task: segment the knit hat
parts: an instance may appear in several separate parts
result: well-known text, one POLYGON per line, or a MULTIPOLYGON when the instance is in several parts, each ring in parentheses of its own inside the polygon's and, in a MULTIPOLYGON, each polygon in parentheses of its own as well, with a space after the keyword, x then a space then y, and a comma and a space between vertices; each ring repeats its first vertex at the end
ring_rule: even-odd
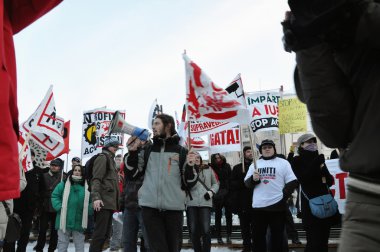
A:
POLYGON ((243 152, 244 154, 247 150, 251 150, 252 149, 251 146, 246 146, 243 148, 243 152))
POLYGON ((307 141, 314 138, 316 141, 316 137, 315 135, 310 133, 307 133, 302 135, 298 138, 297 142, 297 146, 300 147, 301 145, 302 144, 307 141))
POLYGON ((104 142, 104 147, 107 148, 113 146, 111 147, 115 147, 118 148, 120 143, 119 144, 118 138, 114 136, 109 136, 111 137, 106 138, 104 142))
POLYGON ((80 163, 80 158, 78 157, 73 157, 71 161, 74 161, 80 163))
POLYGON ((272 145, 275 151, 276 154, 276 151, 275 144, 272 140, 268 139, 266 139, 262 141, 259 148, 260 155, 262 152, 262 147, 265 145, 272 145))
POLYGON ((59 166, 62 170, 64 163, 64 161, 62 159, 58 158, 55 159, 50 162, 51 167, 52 166, 59 166))

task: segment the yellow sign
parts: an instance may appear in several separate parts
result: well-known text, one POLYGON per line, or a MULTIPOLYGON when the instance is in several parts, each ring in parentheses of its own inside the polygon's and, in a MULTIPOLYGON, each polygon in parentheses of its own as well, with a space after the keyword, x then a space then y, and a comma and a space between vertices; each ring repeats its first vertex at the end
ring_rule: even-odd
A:
POLYGON ((307 131, 307 123, 306 119, 307 117, 307 112, 306 105, 302 103, 296 98, 291 98, 289 99, 284 99, 279 101, 279 124, 280 134, 290 133, 305 132, 307 131))

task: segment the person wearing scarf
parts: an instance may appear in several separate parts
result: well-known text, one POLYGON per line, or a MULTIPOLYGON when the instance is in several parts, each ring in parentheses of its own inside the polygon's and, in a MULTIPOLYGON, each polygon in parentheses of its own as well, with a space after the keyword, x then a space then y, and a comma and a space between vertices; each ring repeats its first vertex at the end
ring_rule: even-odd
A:
POLYGON ((328 241, 331 225, 340 220, 340 213, 325 219, 320 219, 312 215, 309 204, 309 201, 304 197, 303 192, 309 197, 309 199, 329 193, 328 188, 332 186, 334 179, 326 167, 324 155, 318 153, 317 138, 312 134, 308 133, 299 137, 297 141, 298 151, 299 155, 294 157, 292 163, 293 170, 300 184, 301 189, 303 193, 300 192, 302 223, 306 232, 306 238, 307 242, 305 251, 312 252, 328 252, 328 241))
POLYGON ((84 252, 84 239, 85 241, 84 231, 87 227, 88 223, 88 215, 89 211, 92 211, 92 207, 90 203, 90 194, 88 190, 88 186, 86 181, 82 175, 83 173, 83 167, 80 165, 74 165, 72 175, 70 175, 66 181, 63 181, 57 185, 52 194, 52 206, 57 212, 57 216, 55 226, 58 231, 58 252, 66 252, 70 241, 70 237, 72 234, 76 252, 84 252))
POLYGON ((191 189, 192 199, 188 194, 187 199, 187 210, 186 212, 189 223, 189 228, 194 252, 211 252, 211 232, 210 227, 211 219, 212 197, 219 191, 219 182, 215 173, 208 165, 203 164, 202 159, 199 153, 195 151, 195 165, 194 167, 197 173, 198 181, 191 189))

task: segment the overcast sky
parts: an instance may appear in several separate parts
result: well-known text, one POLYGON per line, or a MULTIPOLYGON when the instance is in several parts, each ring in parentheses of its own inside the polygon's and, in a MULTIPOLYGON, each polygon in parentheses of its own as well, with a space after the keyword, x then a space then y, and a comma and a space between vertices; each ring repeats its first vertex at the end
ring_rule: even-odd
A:
POLYGON ((66 0, 45 16, 15 36, 18 73, 18 86, 20 123, 33 113, 51 84, 53 83, 57 114, 67 120, 71 120, 70 157, 80 155, 80 146, 83 111, 105 106, 111 109, 126 109, 126 121, 146 129, 150 107, 155 97, 163 106, 164 112, 174 116, 174 110, 180 112, 185 101, 185 73, 182 55, 185 48, 187 55, 203 69, 217 85, 224 87, 240 72, 246 92, 275 89, 283 85, 286 92, 294 92, 292 77, 294 66, 294 54, 284 53, 281 41, 282 31, 280 24, 288 7, 286 1, 264 0, 72 0, 66 0))

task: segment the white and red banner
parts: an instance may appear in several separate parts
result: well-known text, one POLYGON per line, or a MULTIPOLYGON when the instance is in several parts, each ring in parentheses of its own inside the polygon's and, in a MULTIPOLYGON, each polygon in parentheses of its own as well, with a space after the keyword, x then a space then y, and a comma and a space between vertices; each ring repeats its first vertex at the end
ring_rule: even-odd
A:
POLYGON ((64 154, 68 154, 70 150, 70 143, 69 139, 70 135, 70 121, 68 121, 64 123, 64 129, 63 136, 64 142, 62 143, 60 143, 60 145, 57 149, 61 150, 58 154, 54 155, 53 153, 49 152, 46 157, 46 161, 50 161, 64 154))
POLYGON ((26 135, 31 134, 31 139, 53 155, 56 156, 63 150, 64 146, 63 144, 64 142, 63 136, 64 132, 64 121, 62 117, 57 116, 52 88, 54 87, 50 86, 49 90, 35 112, 24 122, 21 124, 20 131, 26 135))
POLYGON ((208 122, 192 121, 190 125, 190 133, 192 137, 197 137, 206 135, 222 131, 227 129, 231 129, 231 128, 236 126, 240 124, 236 123, 220 122, 208 122))
POLYGON ((158 114, 162 114, 163 113, 163 109, 161 104, 160 106, 157 101, 157 99, 155 99, 152 104, 151 107, 149 114, 148 121, 148 127, 151 131, 152 129, 153 122, 155 118, 158 114))
POLYGON ((240 130, 239 126, 235 126, 235 127, 220 131, 220 132, 210 134, 209 137, 210 154, 218 153, 222 153, 236 151, 241 151, 241 147, 240 130))
POLYGON ((20 132, 19 131, 20 137, 19 135, 19 140, 18 145, 19 151, 21 155, 19 158, 19 161, 20 159, 22 165, 25 172, 30 170, 34 168, 31 156, 31 152, 30 147, 27 143, 24 149, 24 151, 22 151, 22 146, 23 146, 25 141, 22 133, 20 132))
MULTIPOLYGON (((105 139, 109 137, 108 132, 110 125, 110 123, 114 116, 116 110, 112 110, 104 108, 100 108, 92 110, 83 112, 82 137, 82 143, 81 154, 82 158, 87 158, 101 152, 102 148, 103 148, 105 139)), ((118 138, 121 148, 123 145, 123 134, 112 134, 110 135, 115 136, 118 138)), ((123 118, 125 118, 125 111, 121 110, 118 110, 123 118)))
POLYGON ((330 173, 334 178, 334 184, 331 188, 332 193, 333 192, 335 200, 337 201, 339 208, 339 212, 344 215, 345 209, 346 200, 347 192, 347 185, 348 172, 342 171, 339 165, 339 159, 332 159, 330 160, 326 160, 325 163, 330 173))
POLYGON ((196 151, 207 151, 209 148, 208 144, 205 140, 200 137, 193 137, 195 138, 191 138, 191 148, 196 151))
POLYGON ((265 91, 263 92, 255 92, 246 94, 247 107, 249 111, 249 115, 250 125, 253 132, 261 131, 274 130, 279 130, 278 115, 278 104, 280 97, 280 93, 277 91, 265 91))
POLYGON ((247 122, 247 110, 244 104, 241 104, 234 96, 230 94, 224 89, 217 86, 207 75, 201 68, 188 58, 185 53, 183 56, 185 62, 186 74, 186 104, 189 115, 188 116, 189 120, 196 121, 203 121, 232 122, 246 124, 247 122))

